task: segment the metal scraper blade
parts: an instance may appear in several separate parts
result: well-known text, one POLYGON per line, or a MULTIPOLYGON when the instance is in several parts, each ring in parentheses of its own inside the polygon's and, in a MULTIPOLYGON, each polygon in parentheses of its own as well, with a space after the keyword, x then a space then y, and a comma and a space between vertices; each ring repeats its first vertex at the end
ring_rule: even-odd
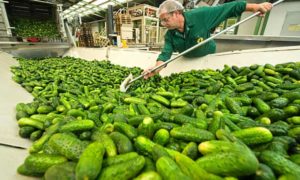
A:
POLYGON ((126 78, 125 79, 121 84, 120 87, 120 91, 122 92, 126 92, 130 85, 130 83, 133 79, 133 75, 130 73, 128 77, 126 78))

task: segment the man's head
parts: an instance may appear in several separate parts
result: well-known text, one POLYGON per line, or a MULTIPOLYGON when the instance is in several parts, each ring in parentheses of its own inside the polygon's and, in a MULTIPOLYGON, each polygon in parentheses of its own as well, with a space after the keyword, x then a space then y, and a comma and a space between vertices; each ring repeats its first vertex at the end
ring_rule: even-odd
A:
POLYGON ((178 28, 179 25, 178 20, 179 16, 182 16, 183 8, 182 4, 175 0, 165 0, 159 7, 158 12, 158 16, 160 20, 162 25, 169 29, 174 29, 178 28))

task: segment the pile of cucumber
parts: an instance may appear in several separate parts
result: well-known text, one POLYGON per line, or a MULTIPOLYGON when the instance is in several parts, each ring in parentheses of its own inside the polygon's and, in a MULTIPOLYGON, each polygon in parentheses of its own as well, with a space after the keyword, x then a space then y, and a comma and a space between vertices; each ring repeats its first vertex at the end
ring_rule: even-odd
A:
POLYGON ((13 29, 13 33, 17 36, 25 38, 31 37, 42 38, 46 37, 49 38, 56 38, 60 37, 60 35, 56 24, 55 21, 51 20, 36 20, 24 18, 15 18, 11 20, 12 22, 12 26, 16 28, 13 29))
POLYGON ((225 65, 222 70, 194 70, 187 72, 174 74, 163 78, 157 75, 149 80, 141 80, 134 83, 126 93, 119 92, 119 86, 130 72, 137 77, 143 70, 139 68, 128 68, 112 64, 108 61, 86 61, 78 58, 66 57, 65 58, 19 59, 19 66, 12 67, 13 79, 33 95, 34 101, 30 103, 19 103, 16 107, 16 116, 20 137, 32 139, 33 143, 29 150, 30 154, 18 168, 18 173, 28 176, 42 177, 47 180, 52 179, 154 179, 213 179, 262 179, 266 180, 281 179, 300 179, 300 63, 294 62, 274 65, 268 64, 245 67, 229 66, 225 65))

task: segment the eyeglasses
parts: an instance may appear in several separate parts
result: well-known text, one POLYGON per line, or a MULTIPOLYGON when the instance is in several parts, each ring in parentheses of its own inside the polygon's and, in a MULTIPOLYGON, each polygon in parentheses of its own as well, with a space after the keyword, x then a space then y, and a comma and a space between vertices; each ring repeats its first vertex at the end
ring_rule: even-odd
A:
POLYGON ((161 24, 164 25, 168 22, 169 22, 170 19, 173 15, 173 13, 169 13, 167 16, 167 17, 160 19, 161 24))

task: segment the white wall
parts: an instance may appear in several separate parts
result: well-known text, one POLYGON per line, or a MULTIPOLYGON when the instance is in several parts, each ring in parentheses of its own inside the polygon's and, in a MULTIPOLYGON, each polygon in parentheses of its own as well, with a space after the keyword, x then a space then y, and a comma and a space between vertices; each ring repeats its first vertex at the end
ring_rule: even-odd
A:
POLYGON ((92 34, 94 34, 94 32, 99 32, 99 22, 94 22, 96 23, 92 23, 91 26, 92 34))
MULTIPOLYGON (((264 35, 269 36, 279 36, 283 26, 287 11, 300 11, 300 1, 296 1, 298 2, 283 2, 273 8, 270 13, 269 17, 264 34, 264 35)), ((240 35, 253 35, 253 34, 255 30, 256 23, 258 18, 254 18, 246 22, 241 25, 240 26, 237 34, 240 35)), ((241 19, 244 19, 252 14, 251 12, 246 12, 242 14, 241 19)), ((263 19, 262 22, 263 24, 263 19)))
POLYGON ((273 36, 279 36, 283 26, 287 11, 300 11, 300 1, 296 1, 298 2, 284 2, 278 5, 271 11, 267 25, 265 31, 264 35, 273 36))
MULTIPOLYGON (((239 26, 237 35, 253 35, 257 21, 257 19, 259 18, 255 17, 251 19, 246 22, 245 22, 239 26)), ((248 12, 244 12, 241 17, 241 21, 242 20, 246 18, 252 14, 254 13, 248 12)))

